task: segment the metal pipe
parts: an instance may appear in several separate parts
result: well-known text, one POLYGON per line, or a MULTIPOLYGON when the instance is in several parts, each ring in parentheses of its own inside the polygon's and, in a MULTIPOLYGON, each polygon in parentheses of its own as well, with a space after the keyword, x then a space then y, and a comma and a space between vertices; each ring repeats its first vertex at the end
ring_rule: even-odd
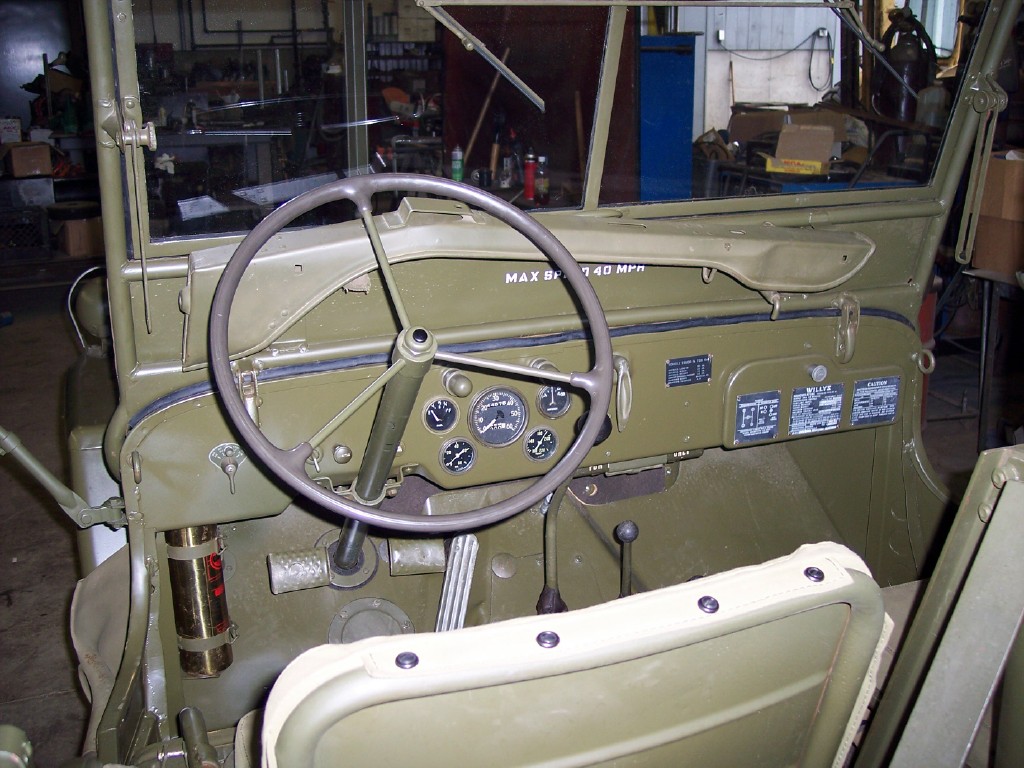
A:
POLYGON ((179 713, 178 718, 180 731, 185 748, 185 755, 187 768, 219 768, 219 762, 216 749, 210 744, 208 730, 202 712, 196 707, 185 707, 179 713))

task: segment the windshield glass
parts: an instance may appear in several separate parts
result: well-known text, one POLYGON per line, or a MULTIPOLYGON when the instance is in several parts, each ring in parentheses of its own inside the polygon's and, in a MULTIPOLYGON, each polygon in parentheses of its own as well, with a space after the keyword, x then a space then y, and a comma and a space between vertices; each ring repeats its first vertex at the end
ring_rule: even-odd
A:
MULTIPOLYGON (((137 65, 144 120, 155 125, 159 149, 146 153, 146 200, 151 240, 246 232, 279 204, 309 189, 345 176, 398 171, 447 176, 483 187, 526 209, 583 206, 590 158, 595 203, 610 205, 922 185, 930 180, 957 83, 954 58, 940 60, 926 28, 908 9, 873 20, 879 32, 871 36, 862 19, 827 8, 706 6, 630 8, 619 50, 606 47, 609 8, 534 6, 439 9, 436 18, 410 0, 367 3, 266 0, 197 0, 186 8, 172 0, 155 0, 135 9, 137 65), (609 86, 603 111, 598 101, 601 83, 609 86), (618 69, 601 70, 605 52, 618 69)), ((300 225, 343 220, 352 216, 351 206, 341 204, 309 214, 300 225)))
MULTIPOLYGON (((872 37, 863 18, 831 8, 774 8, 692 7, 662 9, 648 15, 632 12, 619 69, 610 139, 601 188, 601 204, 613 204, 912 186, 927 183, 932 176, 954 95, 960 86, 954 61, 959 51, 937 51, 923 23, 908 9, 897 9, 873 21, 880 32, 872 37)), ((964 15, 960 24, 969 32, 979 19, 964 15)))
MULTIPOLYGON (((248 3, 226 0, 198 0, 191 16, 179 13, 179 3, 156 0, 150 6, 135 9, 138 73, 145 120, 155 123, 159 149, 146 153, 148 222, 152 239, 248 231, 273 208, 300 193, 339 178, 368 173, 411 172, 458 177, 461 163, 463 179, 527 207, 578 205, 595 100, 607 9, 467 9, 458 18, 544 98, 543 111, 475 52, 471 52, 423 10, 410 3, 372 4, 303 2, 260 2, 257 15, 248 3), (541 195, 527 187, 539 174, 541 195)), ((351 217, 350 207, 341 205, 314 213, 304 223, 322 223, 351 217)))

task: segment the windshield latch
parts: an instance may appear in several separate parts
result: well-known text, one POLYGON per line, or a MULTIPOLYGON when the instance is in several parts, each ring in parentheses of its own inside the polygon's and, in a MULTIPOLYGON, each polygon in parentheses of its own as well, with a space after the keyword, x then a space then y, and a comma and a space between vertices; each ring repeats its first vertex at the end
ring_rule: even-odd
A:
POLYGON ((260 426, 259 411, 260 400, 258 390, 257 372, 251 368, 243 369, 239 367, 237 371, 237 386, 246 411, 256 426, 260 426))
POLYGON ((835 356, 838 362, 845 364, 851 361, 854 354, 857 331, 859 327, 860 315, 860 303, 853 295, 844 293, 832 303, 839 311, 836 333, 836 349, 835 356))

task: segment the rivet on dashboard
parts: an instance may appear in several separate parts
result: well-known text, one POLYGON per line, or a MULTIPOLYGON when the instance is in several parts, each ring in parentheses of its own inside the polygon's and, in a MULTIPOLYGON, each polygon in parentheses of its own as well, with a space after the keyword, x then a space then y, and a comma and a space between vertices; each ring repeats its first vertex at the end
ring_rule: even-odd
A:
POLYGON ((402 669, 411 669, 417 666, 419 662, 418 656, 412 652, 402 652, 397 655, 395 660, 396 666, 402 669))
POLYGON ((558 634, 552 631, 543 631, 536 636, 536 640, 537 644, 544 648, 554 648, 559 644, 560 640, 558 634))
POLYGON ((347 446, 340 444, 336 444, 332 450, 332 454, 334 461, 338 464, 346 464, 353 458, 352 450, 347 446))
POLYGON ((698 606, 703 612, 710 614, 716 613, 720 607, 719 601, 715 598, 709 595, 699 597, 698 606))

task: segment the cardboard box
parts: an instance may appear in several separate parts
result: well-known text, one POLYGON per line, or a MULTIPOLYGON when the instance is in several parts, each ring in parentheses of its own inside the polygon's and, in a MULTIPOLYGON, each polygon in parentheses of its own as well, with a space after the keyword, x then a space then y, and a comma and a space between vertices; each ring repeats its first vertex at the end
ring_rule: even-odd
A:
POLYGON ((838 111, 827 109, 790 109, 789 114, 790 123, 800 125, 812 125, 827 126, 833 128, 834 141, 842 142, 847 140, 846 125, 846 117, 838 111))
POLYGON ((764 135, 777 133, 781 130, 786 118, 786 112, 782 110, 755 110, 753 111, 738 111, 731 116, 728 127, 729 141, 746 142, 760 137, 764 135))
POLYGON ((972 265, 975 269, 996 272, 1011 276, 1016 272, 1024 269, 1024 221, 984 216, 979 217, 972 265))
POLYGON ((5 144, 21 142, 22 138, 22 126, 20 118, 0 118, 0 143, 5 144))
POLYGON ((998 153, 990 158, 983 197, 980 207, 972 266, 976 269, 990 271, 1012 276, 1016 271, 1024 269, 1024 159, 1007 159, 1006 153, 998 153))
POLYGON ((990 158, 983 197, 980 210, 981 216, 1016 221, 1024 221, 1024 160, 1006 159, 1006 153, 997 153, 990 158))
POLYGON ((829 126, 787 124, 782 127, 774 156, 765 155, 767 171, 771 173, 781 173, 803 175, 822 175, 828 172, 834 141, 833 129, 829 126))
POLYGON ((104 255, 104 245, 101 217, 61 221, 58 236, 59 248, 70 257, 75 258, 104 255))
POLYGON ((52 176, 52 169, 50 147, 47 143, 25 142, 16 143, 3 145, 4 155, 4 163, 7 174, 16 178, 24 178, 36 176, 52 176))

